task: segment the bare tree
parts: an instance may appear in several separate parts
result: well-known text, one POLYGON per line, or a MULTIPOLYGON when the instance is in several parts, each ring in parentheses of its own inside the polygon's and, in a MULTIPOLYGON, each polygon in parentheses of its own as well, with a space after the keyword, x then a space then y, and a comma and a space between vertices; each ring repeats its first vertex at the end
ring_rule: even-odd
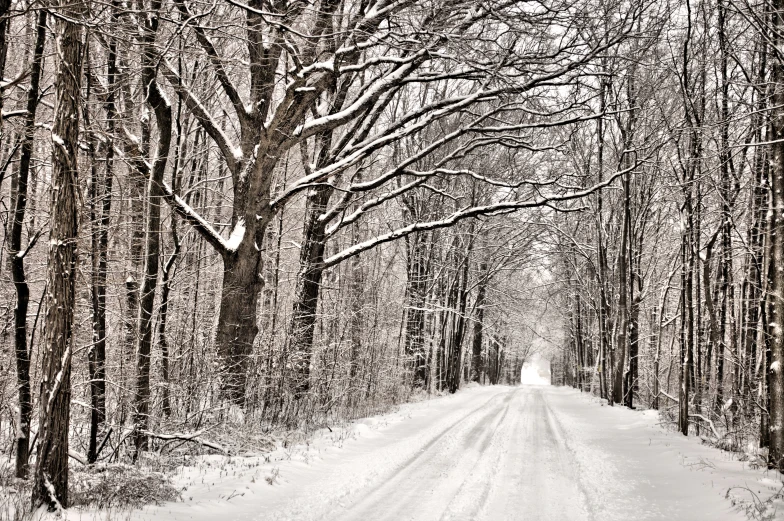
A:
POLYGON ((73 354, 73 320, 75 305, 75 289, 80 191, 78 177, 78 150, 80 95, 84 30, 78 21, 84 11, 84 3, 59 6, 62 17, 57 20, 57 46, 58 64, 56 98, 52 131, 52 165, 51 216, 47 281, 45 333, 42 365, 44 374, 41 383, 37 458, 32 500, 34 508, 45 503, 51 509, 68 507, 68 444, 71 391, 71 362, 73 354))

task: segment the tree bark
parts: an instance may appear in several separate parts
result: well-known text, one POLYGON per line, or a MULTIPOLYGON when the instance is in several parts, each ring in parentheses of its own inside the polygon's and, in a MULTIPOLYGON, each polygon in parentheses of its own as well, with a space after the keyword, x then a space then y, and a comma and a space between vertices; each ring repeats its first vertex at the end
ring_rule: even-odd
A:
POLYGON ((62 17, 57 20, 57 54, 59 58, 52 135, 52 156, 51 223, 48 261, 45 330, 43 351, 37 458, 35 481, 32 491, 33 508, 45 503, 52 509, 68 507, 68 434, 70 410, 70 377, 73 346, 72 330, 75 301, 75 287, 79 206, 80 195, 77 164, 82 63, 83 30, 78 21, 85 6, 80 3, 61 6, 62 17))
POLYGON ((244 405, 248 362, 258 330, 257 319, 258 297, 263 285, 260 275, 262 257, 254 247, 254 241, 245 239, 237 252, 224 255, 223 260, 224 266, 220 308, 216 338, 216 343, 220 360, 224 391, 230 400, 240 405, 244 405))
MULTIPOLYGON (((8 13, 12 4, 11 0, 0 0, 0 77, 4 77, 5 73, 5 68, 8 52, 8 31, 10 19, 8 13)), ((5 85, 0 85, 0 112, 3 108, 5 99, 5 85)), ((5 142, 5 136, 2 119, 0 116, 0 142, 5 142)))
MULTIPOLYGON (((596 232, 598 267, 596 272, 597 284, 599 288, 598 316, 599 336, 599 364, 600 394, 611 406, 613 401, 609 387, 612 373, 612 359, 608 360, 609 354, 609 344, 608 325, 609 305, 607 297, 607 256, 604 236, 603 207, 603 197, 601 189, 596 195, 597 204, 596 217, 596 232)), ((597 159, 598 183, 604 182, 604 141, 605 135, 604 118, 597 118, 597 159)), ((604 112, 606 108, 606 79, 602 76, 599 80, 599 94, 600 112, 604 112)), ((602 68, 606 68, 604 62, 602 68)))
MULTIPOLYGON (((22 244, 22 238, 28 198, 28 182, 34 145, 35 121, 40 91, 40 80, 43 69, 43 56, 46 34, 46 12, 42 10, 37 14, 36 33, 27 98, 20 160, 11 183, 14 188, 8 248, 12 278, 17 293, 16 306, 14 313, 14 338, 16 362, 19 409, 15 472, 17 478, 26 479, 28 472, 30 425, 32 413, 32 402, 30 376, 30 353, 27 340, 27 318, 30 294, 25 269, 25 250, 22 244)), ((36 237, 29 237, 30 247, 36 237)), ((3 18, 2 25, 6 24, 7 20, 3 18)))
MULTIPOLYGON (((768 332, 770 340, 770 362, 768 369, 770 376, 769 392, 770 408, 770 431, 769 464, 784 472, 784 366, 784 329, 782 323, 784 319, 784 272, 781 268, 784 264, 784 107, 784 63, 778 57, 773 64, 771 82, 772 93, 771 100, 771 149, 771 163, 769 184, 771 197, 769 237, 771 248, 771 268, 769 273, 768 310, 768 332)), ((773 46, 780 49, 784 42, 784 0, 773 0, 771 4, 774 30, 772 36, 773 46)))
POLYGON ((164 193, 163 182, 171 143, 172 121, 171 106, 161 92, 156 79, 155 56, 154 46, 158 28, 158 14, 162 4, 161 0, 152 0, 150 11, 144 19, 144 44, 142 70, 142 79, 147 88, 146 101, 153 109, 158 130, 158 141, 152 169, 148 171, 147 196, 147 207, 144 274, 139 306, 137 364, 134 429, 135 458, 143 450, 147 449, 147 437, 145 433, 149 427, 150 389, 150 360, 153 337, 152 321, 160 260, 160 247, 161 227, 160 210, 164 193))
POLYGON ((613 374, 613 401, 619 404, 624 402, 624 374, 626 366, 626 357, 628 349, 628 338, 629 318, 628 295, 629 286, 628 281, 628 257, 630 226, 630 174, 626 174, 624 181, 624 204, 621 243, 619 247, 618 266, 618 325, 616 345, 617 359, 613 374))
POLYGON ((426 233, 414 233, 407 241, 407 275, 406 298, 405 343, 405 352, 411 366, 414 388, 424 388, 427 378, 428 369, 425 350, 424 334, 425 322, 425 300, 429 275, 429 264, 427 257, 426 233))
MULTIPOLYGON (((116 61, 116 41, 111 37, 107 60, 107 91, 105 103, 107 118, 107 142, 103 180, 99 179, 97 166, 95 162, 95 138, 91 139, 92 174, 90 184, 91 263, 91 294, 93 345, 88 351, 88 371, 90 379, 91 414, 87 458, 88 463, 95 463, 98 456, 98 435, 106 416, 106 307, 109 231, 114 169, 114 141, 116 112, 114 91, 117 72, 116 61), (98 190, 101 183, 103 190, 98 190)), ((88 77, 88 91, 92 90, 91 81, 88 77)), ((85 120, 89 113, 85 109, 85 120)))
POLYGON ((476 307, 476 315, 473 334, 472 347, 471 380, 479 383, 485 370, 482 362, 483 332, 484 324, 483 324, 486 301, 486 288, 489 281, 488 274, 488 264, 484 261, 480 266, 479 275, 480 279, 478 285, 476 307))
POLYGON ((316 187, 307 199, 305 225, 300 253, 300 271, 298 275, 291 323, 289 356, 290 372, 290 385, 296 399, 304 397, 309 389, 311 357, 323 267, 324 253, 326 242, 325 232, 326 223, 319 217, 324 213, 333 190, 330 186, 316 187))
POLYGON ((473 237, 474 221, 471 221, 468 236, 468 245, 464 256, 457 255, 457 258, 461 259, 462 268, 459 277, 459 285, 457 289, 457 308, 453 313, 455 322, 454 326, 452 339, 450 343, 452 347, 452 353, 450 365, 449 393, 455 393, 459 389, 462 375, 461 366, 463 358, 463 351, 462 347, 465 328, 468 294, 467 288, 469 272, 469 268, 473 246, 473 237))

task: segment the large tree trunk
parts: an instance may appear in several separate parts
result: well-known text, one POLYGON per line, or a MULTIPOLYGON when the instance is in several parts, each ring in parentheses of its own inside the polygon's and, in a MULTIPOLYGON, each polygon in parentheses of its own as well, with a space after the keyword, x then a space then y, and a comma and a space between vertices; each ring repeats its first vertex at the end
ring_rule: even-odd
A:
POLYGON ((72 330, 75 301, 75 279, 76 275, 79 189, 77 164, 83 36, 82 26, 78 22, 85 4, 75 3, 63 8, 57 22, 57 54, 59 58, 52 137, 51 223, 47 277, 46 313, 41 382, 37 461, 32 497, 33 508, 45 503, 52 509, 68 506, 68 436, 71 388, 70 383, 71 361, 73 346, 72 330))
MULTIPOLYGON (((720 260, 721 286, 720 339, 721 343, 717 355, 717 382, 715 406, 716 412, 721 412, 724 400, 723 389, 724 366, 728 309, 734 306, 734 285, 732 281, 732 240, 731 236, 733 223, 730 188, 730 171, 734 170, 729 145, 729 126, 730 122, 729 103, 728 56, 726 24, 727 11, 723 1, 719 0, 717 4, 718 12, 718 26, 717 30, 720 52, 720 97, 719 101, 720 115, 720 144, 719 157, 721 212, 722 255, 720 260)), ((734 336, 734 329, 730 323, 730 335, 734 336)), ((732 317, 732 308, 728 313, 732 317)))
POLYGON ((454 321, 453 335, 450 343, 452 347, 452 351, 450 363, 449 393, 455 393, 459 388, 462 374, 461 367, 463 356, 463 351, 462 347, 465 328, 468 293, 467 288, 472 249, 473 247, 473 221, 471 221, 467 240, 469 241, 468 247, 464 257, 457 256, 457 258, 462 260, 462 266, 461 273, 458 274, 459 282, 457 289, 457 309, 453 311, 454 321))
POLYGON ((651 327, 650 349, 654 354, 653 358, 652 379, 652 397, 651 408, 657 411, 660 407, 660 399, 659 401, 660 389, 659 377, 660 369, 661 347, 661 321, 659 318, 659 308, 654 307, 651 313, 651 317, 650 321, 651 327))
MULTIPOLYGON (((771 437, 771 411, 770 394, 772 374, 770 370, 772 355, 771 350, 772 344, 770 335, 768 334, 769 322, 768 316, 769 308, 768 304, 770 287, 770 274, 774 268, 772 264, 772 250, 770 242, 770 235, 768 232, 762 266, 764 267, 766 284, 760 303, 760 329, 758 338, 762 339, 761 346, 763 352, 760 358, 760 370, 762 377, 760 381, 760 392, 762 399, 762 408, 760 422, 760 447, 770 447, 771 437)), ((766 219, 765 229, 769 232, 770 220, 766 219)), ((770 457, 767 465, 772 467, 770 457)))
POLYGON ((31 67, 22 140, 20 161, 12 179, 12 205, 13 210, 10 224, 8 249, 12 278, 17 294, 16 307, 14 313, 14 338, 16 362, 19 410, 15 476, 26 480, 28 471, 30 427, 32 411, 32 402, 30 378, 30 354, 27 342, 27 318, 30 294, 25 271, 25 250, 22 245, 22 241, 28 194, 28 181, 33 150, 35 129, 35 118, 38 104, 40 79, 43 67, 43 55, 46 33, 46 12, 42 9, 38 14, 36 28, 36 36, 31 67))
POLYGON ((175 249, 162 270, 162 283, 160 313, 157 334, 159 346, 161 350, 162 403, 161 405, 163 414, 167 417, 171 415, 170 370, 170 357, 169 346, 167 338, 167 324, 171 285, 171 278, 174 266, 178 259, 180 251, 179 239, 173 220, 172 225, 172 232, 175 249))
POLYGON ((626 367, 626 359, 628 347, 628 331, 629 323, 628 293, 629 287, 628 280, 628 250, 630 230, 630 185, 629 178, 631 174, 627 174, 624 183, 624 210, 622 216, 623 220, 621 242, 619 247, 618 268, 618 324, 616 346, 617 357, 613 375, 613 401, 620 404, 624 402, 624 374, 626 367))
POLYGON ((582 391, 584 390, 584 367, 586 366, 585 339, 583 335, 583 311, 582 300, 579 288, 577 288, 575 294, 575 343, 576 377, 575 386, 582 391))
MULTIPOLYGON (((716 360, 716 380, 715 411, 720 412, 723 404, 724 368, 726 345, 727 325, 729 301, 732 296, 731 269, 732 255, 730 234, 732 216, 728 214, 729 210, 727 205, 723 204, 721 232, 722 242, 722 252, 719 263, 720 282, 719 299, 720 304, 716 350, 715 354, 716 360)), ((722 187, 726 181, 722 179, 722 187)))
MULTIPOLYGON (((147 177, 149 169, 146 162, 149 155, 150 122, 143 107, 134 96, 135 90, 131 91, 131 82, 124 78, 118 83, 127 91, 123 93, 125 108, 124 117, 131 120, 126 119, 125 125, 129 125, 137 119, 141 121, 140 130, 141 138, 139 143, 132 149, 126 146, 126 156, 133 162, 137 163, 136 167, 128 170, 126 185, 129 192, 127 201, 128 223, 130 229, 129 248, 126 254, 126 265, 124 325, 125 329, 121 351, 121 373, 120 422, 124 424, 129 414, 135 415, 131 409, 135 397, 134 389, 136 385, 136 354, 139 338, 140 283, 144 279, 145 247, 145 188, 148 181, 147 177)), ((142 82, 140 92, 147 93, 147 86, 142 82)), ((122 56, 121 67, 129 56, 122 56)), ((143 20, 146 16, 139 16, 139 20, 143 20)))
MULTIPOLYGON (((747 277, 750 286, 748 308, 744 331, 746 338, 745 344, 750 362, 748 381, 758 381, 762 405, 760 413, 760 447, 769 447, 769 432, 767 390, 765 379, 767 372, 766 358, 767 354, 767 333, 764 320, 766 314, 764 298, 766 258, 765 235, 768 224, 766 217, 767 211, 767 180, 768 172, 767 147, 757 146, 755 150, 755 176, 752 209, 751 246, 752 252, 747 277), (755 364, 759 357, 759 374, 755 364)), ((767 56, 767 46, 765 38, 761 38, 761 62, 757 78, 766 78, 767 56)), ((761 88, 757 94, 758 98, 757 106, 760 114, 765 114, 767 100, 766 89, 761 88)), ((766 139, 764 118, 760 115, 756 142, 761 143, 766 139)))
MULTIPOLYGON (((350 388, 349 403, 352 406, 356 405, 363 392, 363 385, 364 376, 360 379, 360 372, 364 364, 365 372, 370 368, 366 362, 363 364, 362 348, 363 328, 365 321, 365 285, 366 281, 361 254, 350 259, 350 300, 349 321, 350 351, 349 384, 350 388)), ((352 226, 352 241, 355 245, 360 239, 360 228, 355 222, 352 226)))
POLYGON ((240 405, 244 405, 248 363, 258 331, 257 318, 258 297, 263 284, 259 274, 262 266, 261 253, 255 248, 249 226, 246 235, 252 238, 242 241, 238 250, 223 256, 224 269, 216 341, 221 367, 224 392, 229 399, 240 405))
MULTIPOLYGON (((181 242, 179 233, 177 216, 172 212, 171 216, 170 229, 174 249, 162 269, 162 282, 160 311, 157 334, 158 342, 161 352, 162 402, 162 412, 167 417, 171 415, 170 363, 170 352, 167 334, 168 314, 173 273, 180 256, 181 248, 181 242)), ((174 193, 179 193, 181 180, 180 168, 183 163, 187 148, 183 140, 182 117, 182 103, 178 101, 177 111, 175 121, 176 125, 176 138, 172 176, 172 186, 174 193)))
POLYGON ((634 397, 639 388, 639 317, 641 300, 639 293, 632 297, 629 320, 629 368, 626 401, 626 406, 630 408, 634 408, 634 397))
POLYGON ((692 301, 694 264, 691 243, 691 217, 692 213, 691 206, 691 194, 689 191, 684 210, 685 214, 683 218, 687 224, 682 234, 681 255, 682 266, 681 271, 681 343, 680 358, 681 366, 679 374, 679 430, 683 435, 688 435, 689 419, 689 401, 691 377, 692 355, 694 351, 694 327, 692 301))
POLYGON ((405 342, 405 353, 411 365, 414 388, 424 388, 427 378, 428 368, 425 350, 424 332, 425 328, 425 301, 429 276, 429 266, 427 255, 426 233, 415 233, 407 239, 407 276, 406 299, 405 342))
MULTIPOLYGON (((603 211, 603 199, 602 190, 596 192, 596 223, 598 267, 596 274, 596 281, 599 288, 598 316, 599 336, 599 362, 598 366, 600 385, 600 394, 611 406, 613 402, 610 386, 612 370, 612 362, 610 354, 608 326, 609 304, 607 296, 607 255, 604 234, 603 211)), ((604 118, 597 118, 597 137, 598 141, 597 160, 598 182, 604 182, 604 118)), ((600 91, 599 95, 600 113, 606 109, 606 81, 603 76, 599 81, 600 91)))

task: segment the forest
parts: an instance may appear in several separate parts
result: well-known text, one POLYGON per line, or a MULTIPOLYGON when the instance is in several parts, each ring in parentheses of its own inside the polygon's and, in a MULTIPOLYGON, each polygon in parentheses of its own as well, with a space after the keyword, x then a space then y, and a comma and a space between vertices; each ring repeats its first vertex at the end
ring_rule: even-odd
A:
POLYGON ((685 436, 703 436, 726 451, 763 453, 770 469, 784 469, 784 219, 784 0, 0 0, 0 216, 3 231, 0 271, 0 481, 22 485, 27 507, 60 510, 76 503, 68 470, 111 463, 137 464, 150 455, 189 450, 235 454, 258 449, 270 433, 314 429, 382 412, 402 403, 475 385, 516 384, 524 362, 535 352, 551 359, 555 383, 576 387, 618 406, 656 410, 685 436))

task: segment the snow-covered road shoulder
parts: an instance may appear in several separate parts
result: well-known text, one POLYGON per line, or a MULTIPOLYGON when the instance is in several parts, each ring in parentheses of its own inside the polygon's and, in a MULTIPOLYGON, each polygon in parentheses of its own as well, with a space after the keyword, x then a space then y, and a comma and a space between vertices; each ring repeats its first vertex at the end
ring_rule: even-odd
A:
POLYGON ((148 507, 132 514, 132 520, 243 520, 318 519, 326 512, 340 507, 341 502, 380 481, 413 454, 419 453, 447 426, 459 423, 469 414, 481 408, 493 398, 509 392, 510 388, 502 386, 475 386, 455 394, 402 405, 395 412, 358 420, 345 427, 321 430, 315 433, 308 443, 279 448, 271 453, 260 456, 231 458, 222 456, 201 457, 195 464, 180 468, 174 478, 176 486, 183 488, 182 502, 148 507))
MULTIPOLYGON (((182 490, 182 500, 128 513, 132 520, 338 520, 382 519, 592 520, 744 520, 747 512, 759 514, 761 504, 770 518, 784 519, 784 504, 779 500, 765 501, 781 490, 781 479, 775 473, 751 468, 747 462, 662 427, 655 411, 642 412, 602 405, 600 401, 571 389, 544 386, 472 387, 453 395, 401 406, 397 412, 356 421, 345 428, 319 431, 307 444, 280 448, 268 454, 250 457, 203 457, 179 469, 173 479, 182 490)), ((72 511, 73 518, 88 519, 90 512, 72 511)))
POLYGON ((619 513, 635 513, 634 519, 719 520, 742 519, 744 514, 753 519, 784 519, 784 504, 778 496, 782 489, 782 478, 777 472, 760 469, 753 463, 739 460, 739 455, 704 445, 698 437, 685 437, 670 426, 664 426, 656 410, 633 411, 623 407, 609 407, 599 399, 568 388, 553 388, 548 394, 548 400, 562 426, 567 438, 576 442, 575 454, 582 473, 595 491, 597 510, 608 514, 601 519, 629 519, 619 513))

